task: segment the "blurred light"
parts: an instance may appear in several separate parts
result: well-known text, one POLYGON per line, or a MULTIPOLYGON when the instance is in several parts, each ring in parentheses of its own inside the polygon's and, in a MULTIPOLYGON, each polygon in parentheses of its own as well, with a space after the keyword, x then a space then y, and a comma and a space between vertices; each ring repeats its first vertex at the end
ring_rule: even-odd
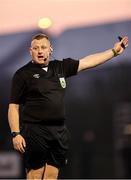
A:
POLYGON ((41 18, 38 22, 38 23, 39 28, 45 29, 49 28, 52 24, 52 22, 50 18, 41 18))

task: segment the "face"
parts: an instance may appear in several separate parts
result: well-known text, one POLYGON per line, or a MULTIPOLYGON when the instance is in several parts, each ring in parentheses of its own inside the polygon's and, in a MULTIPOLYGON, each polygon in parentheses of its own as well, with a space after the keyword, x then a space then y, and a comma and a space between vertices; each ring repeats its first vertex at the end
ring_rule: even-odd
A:
POLYGON ((50 44, 49 40, 45 39, 47 38, 43 38, 39 40, 35 39, 31 42, 31 44, 30 53, 33 61, 37 64, 43 64, 47 65, 49 62, 49 58, 51 50, 50 44))

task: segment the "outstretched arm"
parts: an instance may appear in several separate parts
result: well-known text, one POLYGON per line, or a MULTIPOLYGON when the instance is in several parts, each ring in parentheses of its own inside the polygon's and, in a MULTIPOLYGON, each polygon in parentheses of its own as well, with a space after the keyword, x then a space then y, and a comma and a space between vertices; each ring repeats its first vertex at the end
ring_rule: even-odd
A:
POLYGON ((121 41, 116 43, 112 49, 109 49, 103 52, 98 53, 87 56, 81 59, 80 60, 78 70, 78 72, 86 69, 94 67, 107 61, 118 55, 119 55, 123 52, 125 48, 124 49, 122 45, 123 43, 126 48, 128 45, 128 37, 126 36, 122 38, 121 41))

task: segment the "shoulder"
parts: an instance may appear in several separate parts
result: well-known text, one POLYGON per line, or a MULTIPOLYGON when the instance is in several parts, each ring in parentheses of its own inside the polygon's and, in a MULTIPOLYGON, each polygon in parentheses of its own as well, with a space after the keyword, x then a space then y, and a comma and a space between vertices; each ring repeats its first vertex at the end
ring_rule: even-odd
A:
POLYGON ((51 61, 50 62, 51 65, 57 64, 61 64, 62 62, 62 60, 59 60, 55 59, 51 61))
POLYGON ((80 61, 77 59, 69 58, 65 58, 64 60, 63 58, 63 63, 69 63, 67 64, 74 63, 78 63, 80 61))
POLYGON ((17 69, 13 76, 13 79, 18 81, 19 80, 25 80, 26 76, 26 74, 29 74, 27 73, 30 67, 30 62, 28 62, 28 63, 21 67, 22 68, 17 69))
POLYGON ((30 67, 31 62, 29 62, 20 68, 16 70, 15 74, 16 76, 16 74, 21 75, 29 69, 30 67))
POLYGON ((77 68, 79 64, 79 60, 78 59, 66 58, 67 59, 63 59, 63 63, 64 67, 69 68, 70 67, 71 68, 75 68, 73 67, 77 68))
POLYGON ((54 59, 56 60, 50 61, 50 64, 66 64, 75 63, 79 63, 79 59, 67 58, 63 58, 65 59, 58 60, 54 59))

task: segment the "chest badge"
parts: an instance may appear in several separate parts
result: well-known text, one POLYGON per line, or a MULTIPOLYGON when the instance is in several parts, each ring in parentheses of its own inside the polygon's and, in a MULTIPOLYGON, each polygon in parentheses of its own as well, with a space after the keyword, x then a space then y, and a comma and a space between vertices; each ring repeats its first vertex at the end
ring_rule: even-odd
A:
POLYGON ((33 77, 38 79, 39 77, 40 79, 40 75, 38 74, 34 74, 33 77))
POLYGON ((62 87, 62 88, 66 88, 66 82, 64 77, 60 77, 59 80, 62 87))

